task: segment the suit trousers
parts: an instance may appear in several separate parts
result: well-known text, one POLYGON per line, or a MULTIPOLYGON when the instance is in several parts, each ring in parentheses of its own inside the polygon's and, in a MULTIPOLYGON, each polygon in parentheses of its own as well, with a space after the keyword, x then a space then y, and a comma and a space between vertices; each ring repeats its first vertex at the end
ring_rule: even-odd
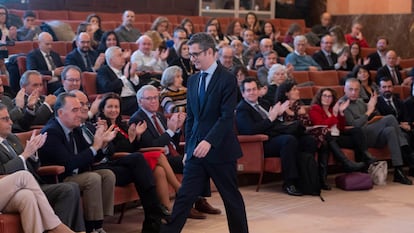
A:
POLYGON ((382 119, 375 122, 367 125, 363 127, 364 132, 367 139, 368 148, 369 147, 381 148, 387 145, 391 153, 392 166, 403 166, 403 160, 400 146, 408 145, 407 141, 403 135, 396 119, 393 115, 385 115, 382 119))
POLYGON ((159 209, 159 202, 157 197, 154 179, 150 168, 147 163, 142 154, 138 153, 132 153, 127 156, 117 159, 106 164, 99 165, 93 169, 109 169, 115 174, 116 180, 115 186, 124 186, 133 182, 139 195, 146 215, 150 214, 151 212, 156 213, 159 209))
POLYGON ((83 206, 85 218, 88 222, 89 221, 103 220, 105 215, 113 215, 114 195, 115 180, 115 176, 111 170, 105 169, 101 169, 91 172, 85 172, 68 177, 63 180, 66 182, 74 182, 78 184, 83 198, 83 206))
POLYGON ((78 184, 73 182, 64 182, 56 184, 45 184, 40 186, 42 190, 45 194, 49 202, 56 214, 63 223, 73 230, 77 232, 85 231, 85 225, 83 216, 83 212, 81 207, 80 192, 78 184))
POLYGON ((55 228, 62 223, 55 214, 42 190, 40 188, 37 182, 32 175, 32 174, 26 171, 18 171, 0 179, 0 189, 2 190, 0 193, 0 208, 3 212, 12 213, 19 212, 24 232, 41 233, 55 228))
POLYGON ((337 144, 342 148, 354 149, 355 157, 356 161, 362 161, 364 154, 368 149, 367 141, 363 131, 361 127, 355 127, 341 132, 339 137, 335 137, 337 144))
POLYGON ((221 196, 225 206, 229 230, 230 233, 248 233, 248 228, 244 202, 241 194, 238 189, 237 178, 236 161, 224 163, 210 163, 205 159, 201 159, 193 157, 187 161, 184 167, 184 174, 182 184, 175 201, 172 213, 171 220, 168 224, 162 226, 160 233, 176 233, 181 232, 191 208, 196 199, 203 192, 205 182, 212 178, 221 196))
POLYGON ((282 175, 285 182, 292 184, 294 180, 298 178, 298 174, 297 163, 296 164, 298 153, 298 141, 295 136, 291 135, 281 135, 270 138, 268 141, 264 142, 264 157, 280 157, 281 161, 282 171, 282 175))

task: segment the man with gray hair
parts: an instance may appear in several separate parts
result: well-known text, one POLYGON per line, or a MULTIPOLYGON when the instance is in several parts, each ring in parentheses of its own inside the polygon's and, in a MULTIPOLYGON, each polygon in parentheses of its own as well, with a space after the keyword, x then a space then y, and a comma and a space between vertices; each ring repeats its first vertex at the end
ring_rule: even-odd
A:
POLYGON ((218 57, 219 61, 226 69, 230 70, 233 66, 234 65, 233 62, 234 51, 233 50, 230 46, 227 45, 222 47, 218 50, 218 57))
POLYGON ((42 125, 46 124, 53 114, 53 107, 56 101, 56 96, 52 95, 42 96, 43 86, 43 82, 41 74, 37 71, 33 70, 27 70, 22 76, 20 80, 20 84, 21 90, 17 94, 14 100, 14 104, 20 108, 30 112, 34 116, 33 120, 28 125, 28 122, 20 122, 18 128, 17 125, 13 125, 21 130, 29 130, 30 125, 42 125))
MULTIPOLYGON (((183 40, 187 39, 187 33, 186 29, 180 26, 174 29, 173 37, 173 41, 174 45, 169 48, 169 54, 167 58, 167 63, 171 65, 171 63, 175 60, 179 58, 178 53, 179 47, 183 40)), ((172 41, 167 41, 167 46, 168 48, 168 44, 172 41)))
POLYGON ((135 74, 136 66, 135 64, 126 63, 126 61, 121 48, 116 46, 114 46, 107 49, 105 53, 105 57, 107 65, 103 65, 97 72, 97 92, 103 94, 103 93, 112 92, 119 94, 121 98, 122 102, 122 115, 132 115, 138 108, 137 102, 135 97, 136 93, 140 87, 140 81, 139 77, 135 74))
POLYGON ((291 53, 286 57, 285 64, 288 65, 290 64, 293 65, 295 71, 317 71, 322 69, 319 65, 311 56, 307 55, 305 51, 307 46, 307 40, 305 36, 301 35, 294 37, 294 52, 291 53))
POLYGON ((119 39, 119 42, 134 42, 141 36, 141 32, 138 29, 134 28, 133 22, 134 24, 135 20, 135 14, 133 11, 129 10, 125 10, 122 16, 122 23, 120 26, 115 29, 115 34, 116 33, 119 39))

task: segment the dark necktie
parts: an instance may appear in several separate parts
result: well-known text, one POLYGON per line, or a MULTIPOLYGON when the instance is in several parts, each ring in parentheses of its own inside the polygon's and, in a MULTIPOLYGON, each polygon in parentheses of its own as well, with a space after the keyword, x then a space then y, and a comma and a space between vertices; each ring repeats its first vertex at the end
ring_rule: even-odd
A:
POLYGON ((51 56, 49 55, 51 54, 47 54, 46 57, 48 61, 51 68, 51 72, 52 71, 56 69, 56 66, 51 56))
POLYGON ((385 99, 387 103, 392 110, 394 116, 395 115, 397 118, 398 116, 398 112, 394 106, 391 99, 385 99))
POLYGON ((85 53, 84 57, 85 57, 87 71, 92 72, 93 72, 93 71, 90 58, 89 59, 88 53, 85 53))
POLYGON ((327 54, 327 57, 326 55, 329 65, 329 66, 333 66, 333 61, 331 55, 332 54, 327 54))
MULTIPOLYGON (((157 116, 154 114, 153 116, 152 114, 152 118, 156 128, 159 134, 160 135, 164 133, 164 129, 163 128, 160 124, 157 116)), ((169 150, 170 155, 174 156, 178 156, 179 154, 176 150, 172 144, 171 140, 167 145, 169 150)))
POLYGON ((4 139, 3 142, 3 144, 7 149, 12 157, 14 158, 18 156, 15 151, 12 147, 8 142, 7 139, 4 139))
POLYGON ((69 138, 69 143, 71 151, 72 152, 76 155, 77 153, 76 141, 75 143, 73 132, 71 132, 68 134, 69 138))
POLYGON ((81 127, 83 135, 86 137, 87 137, 87 139, 88 143, 93 144, 94 139, 94 135, 93 134, 86 125, 87 124, 83 124, 81 127))
POLYGON ((208 74, 209 73, 203 72, 200 74, 201 82, 199 88, 199 102, 200 106, 202 106, 204 102, 206 92, 205 88, 206 84, 206 78, 208 74))
POLYGON ((395 68, 391 68, 391 75, 393 80, 393 84, 395 85, 399 85, 399 82, 398 77, 396 73, 395 68))
POLYGON ((256 110, 260 115, 260 116, 264 119, 268 118, 267 114, 261 109, 259 104, 256 104, 254 105, 256 110))

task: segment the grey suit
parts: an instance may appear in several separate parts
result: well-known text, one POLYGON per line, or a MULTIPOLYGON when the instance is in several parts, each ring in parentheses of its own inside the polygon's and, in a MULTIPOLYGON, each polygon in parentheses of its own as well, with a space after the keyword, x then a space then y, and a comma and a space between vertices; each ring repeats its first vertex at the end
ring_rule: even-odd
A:
POLYGON ((15 105, 15 104, 11 98, 7 96, 3 95, 1 98, 0 102, 6 106, 9 113, 10 117, 13 122, 12 128, 13 132, 21 132, 26 131, 29 129, 32 122, 34 118, 34 115, 30 114, 26 109, 21 109, 15 105))
MULTIPOLYGON (((41 185, 41 188, 46 195, 49 202, 60 219, 74 231, 85 231, 83 216, 82 210, 80 206, 80 193, 78 185, 72 182, 68 182, 56 184, 43 184, 43 182, 37 174, 36 171, 39 166, 39 162, 29 158, 26 162, 27 169, 31 172, 41 185)), ((13 155, 0 143, 0 174, 10 174, 22 170, 26 170, 22 159, 13 155)), ((24 149, 18 138, 15 135, 11 134, 6 139, 18 155, 22 153, 24 149)))
POLYGON ((372 147, 381 148, 387 145, 391 153, 391 157, 393 166, 402 166, 403 162, 402 155, 400 147, 408 144, 406 139, 402 134, 397 121, 395 117, 391 115, 384 116, 381 120, 368 124, 368 117, 365 113, 367 110, 367 105, 362 99, 358 99, 358 100, 350 102, 349 106, 345 109, 344 113, 347 125, 357 127, 361 127, 366 136, 367 140, 368 147, 372 147))

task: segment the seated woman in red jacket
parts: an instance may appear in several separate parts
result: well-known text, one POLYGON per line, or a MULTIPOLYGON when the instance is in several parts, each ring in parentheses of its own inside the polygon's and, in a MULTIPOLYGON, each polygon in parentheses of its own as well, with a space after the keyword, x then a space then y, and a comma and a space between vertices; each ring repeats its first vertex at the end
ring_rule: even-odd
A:
MULTIPOLYGON (((349 100, 342 102, 337 102, 337 98, 336 91, 328 87, 320 88, 313 100, 308 114, 313 125, 326 125, 330 131, 331 136, 340 147, 353 149, 355 153, 355 157, 357 161, 363 161, 369 164, 376 160, 369 154, 365 137, 361 129, 357 127, 346 129, 345 126, 345 120, 343 112, 349 105, 349 100)), ((320 169, 320 175, 325 183, 327 174, 326 170, 328 159, 328 151, 320 151, 318 160, 320 169)), ((346 170, 354 170, 350 168, 359 166, 346 158, 344 155, 339 157, 337 153, 334 153, 335 157, 342 162, 346 170)))
MULTIPOLYGON (((118 132, 113 141, 112 141, 115 147, 115 152, 135 152, 139 149, 136 142, 145 131, 147 128, 146 122, 141 122, 136 125, 134 124, 128 127, 126 122, 122 121, 121 114, 121 100, 118 94, 114 93, 108 93, 101 100, 98 110, 98 117, 107 121, 108 127, 114 125, 118 132)), ((165 155, 158 153, 143 153, 144 157, 153 171, 154 178, 155 180, 157 193, 161 203, 166 209, 164 210, 164 214, 169 213, 172 209, 172 205, 169 198, 169 189, 168 184, 172 184, 171 185, 177 193, 181 185, 177 179, 165 155)))

